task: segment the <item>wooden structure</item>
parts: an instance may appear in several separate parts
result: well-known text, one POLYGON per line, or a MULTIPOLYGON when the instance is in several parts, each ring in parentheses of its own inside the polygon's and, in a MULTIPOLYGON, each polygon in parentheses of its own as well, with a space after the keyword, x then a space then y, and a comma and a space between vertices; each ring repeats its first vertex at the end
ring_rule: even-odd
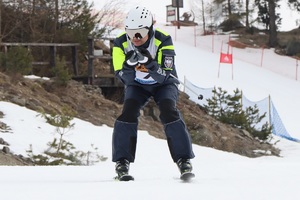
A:
POLYGON ((108 55, 103 54, 101 55, 95 54, 95 46, 94 42, 95 42, 94 38, 90 37, 89 39, 88 37, 88 56, 87 54, 88 60, 88 84, 97 85, 99 85, 101 88, 106 87, 123 87, 123 85, 116 77, 115 79, 114 70, 112 64, 112 54, 113 42, 114 38, 102 38, 100 39, 109 41, 110 47, 110 54, 108 55), (105 61, 110 61, 110 72, 105 74, 99 74, 95 75, 94 70, 94 59, 97 59, 105 61))
POLYGON ((109 55, 101 55, 95 54, 95 47, 94 42, 95 42, 93 38, 88 38, 88 50, 87 54, 88 66, 87 72, 84 76, 79 74, 78 65, 78 51, 79 43, 0 43, 0 47, 4 50, 5 54, 9 49, 11 47, 21 46, 26 47, 29 49, 36 47, 48 47, 49 51, 50 57, 48 61, 33 61, 32 65, 48 65, 51 67, 56 67, 56 60, 57 48, 60 47, 66 48, 70 48, 71 52, 71 61, 66 61, 67 64, 71 64, 73 69, 73 79, 79 81, 83 82, 85 84, 97 85, 102 88, 107 88, 108 90, 111 88, 122 88, 123 84, 115 78, 114 72, 112 64, 112 52, 113 42, 114 38, 99 38, 103 40, 108 40, 110 44, 110 51, 109 55), (104 61, 110 61, 110 73, 102 73, 95 75, 94 70, 94 60, 97 59, 104 61))
POLYGON ((23 46, 28 48, 29 49, 33 48, 34 47, 48 47, 49 49, 50 57, 49 61, 38 61, 40 62, 35 61, 31 64, 36 65, 50 65, 50 67, 55 67, 56 65, 56 59, 57 47, 63 47, 70 48, 71 50, 72 60, 70 61, 66 61, 67 63, 71 63, 72 65, 73 71, 75 76, 78 76, 78 54, 77 49, 80 44, 78 43, 7 43, 3 42, 5 43, 0 43, 0 46, 4 48, 4 52, 6 53, 10 47, 23 46))

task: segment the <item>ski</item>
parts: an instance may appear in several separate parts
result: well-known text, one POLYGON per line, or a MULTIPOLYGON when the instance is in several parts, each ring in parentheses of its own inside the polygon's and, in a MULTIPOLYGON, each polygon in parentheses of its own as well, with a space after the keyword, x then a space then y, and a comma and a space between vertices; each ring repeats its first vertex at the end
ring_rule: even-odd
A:
POLYGON ((134 177, 130 175, 126 174, 123 175, 119 177, 120 176, 116 176, 115 179, 115 180, 122 181, 134 181, 134 177))
POLYGON ((186 182, 191 181, 195 176, 195 174, 191 172, 185 172, 181 174, 180 179, 186 182))

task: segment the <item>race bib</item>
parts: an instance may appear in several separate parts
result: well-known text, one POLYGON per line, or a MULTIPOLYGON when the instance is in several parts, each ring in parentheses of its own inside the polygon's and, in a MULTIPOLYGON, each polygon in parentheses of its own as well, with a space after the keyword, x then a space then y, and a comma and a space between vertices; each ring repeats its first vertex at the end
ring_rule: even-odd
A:
POLYGON ((158 82, 156 81, 151 77, 149 73, 137 70, 136 69, 136 73, 135 76, 136 74, 135 81, 136 81, 142 84, 154 84, 158 82))

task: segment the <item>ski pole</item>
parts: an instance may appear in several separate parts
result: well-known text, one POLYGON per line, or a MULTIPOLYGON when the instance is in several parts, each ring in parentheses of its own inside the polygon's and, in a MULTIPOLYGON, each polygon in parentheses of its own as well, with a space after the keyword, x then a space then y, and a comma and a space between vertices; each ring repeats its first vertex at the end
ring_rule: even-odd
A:
POLYGON ((179 81, 179 82, 193 93, 196 95, 197 95, 198 99, 201 100, 203 99, 203 95, 201 94, 196 93, 195 91, 188 86, 183 82, 176 77, 172 74, 169 75, 174 78, 179 81))

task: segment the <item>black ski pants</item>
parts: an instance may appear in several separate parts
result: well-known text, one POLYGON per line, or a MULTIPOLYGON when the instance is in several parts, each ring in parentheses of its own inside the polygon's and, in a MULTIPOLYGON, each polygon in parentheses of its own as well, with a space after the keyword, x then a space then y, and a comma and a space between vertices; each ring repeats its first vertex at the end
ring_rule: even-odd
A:
POLYGON ((124 103, 122 113, 115 122, 112 141, 112 158, 113 162, 123 159, 126 159, 131 162, 134 162, 135 158, 136 146, 137 140, 138 118, 140 114, 140 110, 144 107, 152 96, 160 111, 160 120, 164 126, 164 130, 166 135, 169 149, 174 162, 181 158, 189 159, 194 157, 194 152, 193 154, 191 139, 180 113, 176 107, 179 92, 177 86, 174 84, 167 84, 169 85, 153 86, 129 86, 125 87, 124 103))

